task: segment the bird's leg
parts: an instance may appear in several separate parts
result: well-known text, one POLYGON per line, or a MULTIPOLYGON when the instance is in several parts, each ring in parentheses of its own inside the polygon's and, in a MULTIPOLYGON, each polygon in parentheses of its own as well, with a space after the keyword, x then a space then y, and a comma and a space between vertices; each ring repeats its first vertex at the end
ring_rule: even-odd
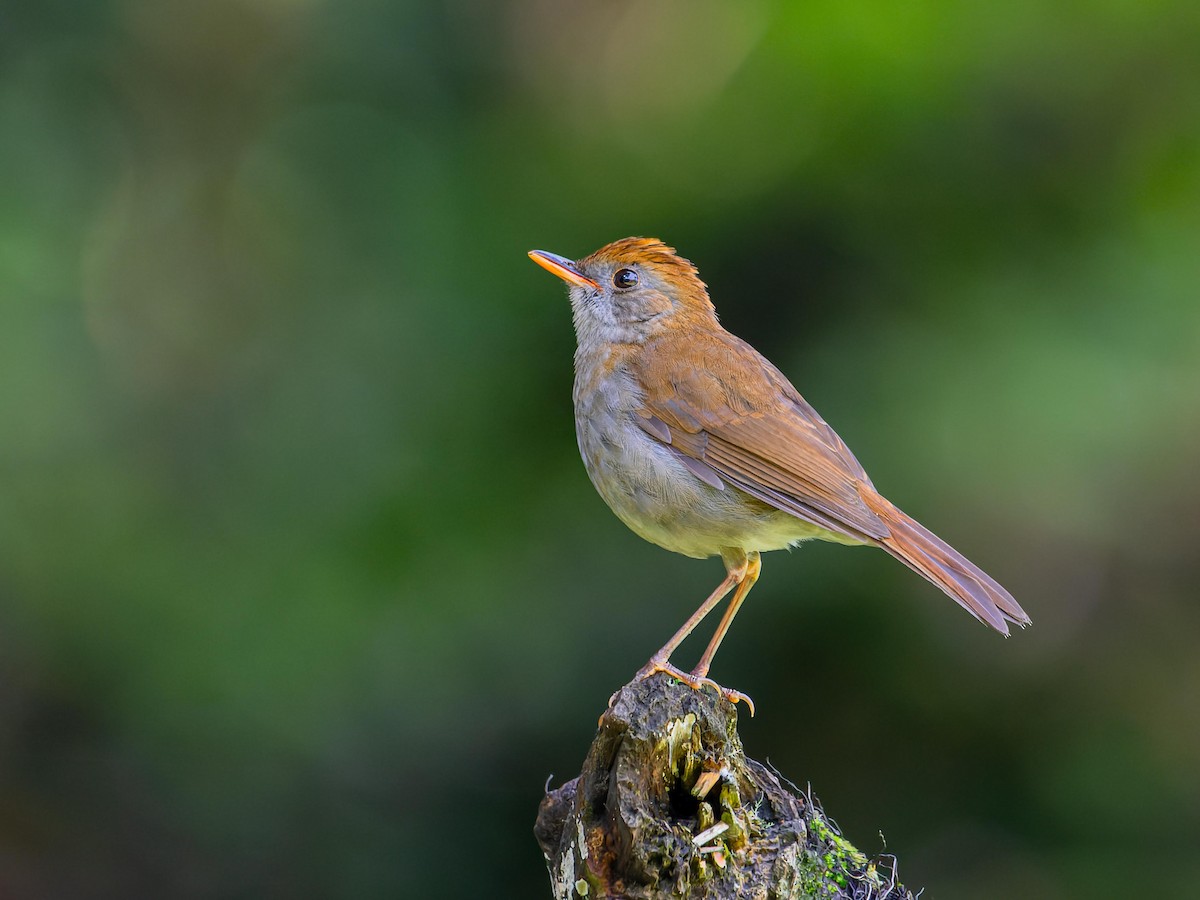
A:
POLYGON ((745 701, 753 716, 754 708, 752 700, 745 694, 724 688, 711 679, 707 678, 707 671, 720 640, 732 619, 732 614, 727 612, 718 629, 718 636, 710 644, 696 670, 689 674, 684 672, 669 662, 670 655, 726 595, 736 585, 737 591, 731 605, 738 604, 749 588, 745 584, 748 575, 752 570, 756 579, 759 567, 758 554, 754 553, 751 558, 744 555, 739 559, 723 558, 727 569, 727 576, 676 633, 648 662, 635 676, 635 680, 642 680, 660 671, 698 690, 710 684, 732 702, 745 701))
POLYGON ((749 697, 739 692, 723 688, 707 677, 714 656, 740 607, 757 580, 761 569, 761 559, 758 551, 752 551, 743 557, 741 564, 742 576, 739 580, 738 587, 713 636, 697 665, 690 674, 693 679, 713 684, 735 703, 739 700, 744 700, 750 708, 753 716, 753 703, 749 697))
MULTIPOLYGON (((635 676, 635 680, 641 680, 658 671, 666 672, 690 684, 694 679, 668 663, 670 656, 698 625, 741 579, 744 574, 744 568, 727 568, 727 576, 666 644, 654 654, 645 666, 635 676)), ((691 686, 699 688, 698 683, 691 686)))
POLYGON ((761 570, 761 559, 758 551, 751 551, 745 558, 742 564, 743 575, 739 580, 738 587, 711 640, 697 665, 692 672, 693 677, 700 678, 706 677, 715 654, 741 605, 758 578, 761 570))

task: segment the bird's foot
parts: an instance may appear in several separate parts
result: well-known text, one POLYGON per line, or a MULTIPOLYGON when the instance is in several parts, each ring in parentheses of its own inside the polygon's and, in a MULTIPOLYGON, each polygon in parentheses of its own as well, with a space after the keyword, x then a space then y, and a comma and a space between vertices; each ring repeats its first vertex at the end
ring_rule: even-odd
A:
POLYGON ((744 702, 748 708, 751 717, 755 716, 755 706, 751 697, 745 693, 732 689, 726 688, 704 675, 700 680, 704 683, 712 686, 730 702, 735 705, 739 702, 744 702))
POLYGON ((640 681, 660 672, 696 690, 701 690, 707 686, 714 689, 732 703, 745 702, 753 718, 756 709, 751 698, 742 692, 726 688, 704 674, 695 671, 687 673, 666 661, 652 658, 635 676, 634 681, 640 681))

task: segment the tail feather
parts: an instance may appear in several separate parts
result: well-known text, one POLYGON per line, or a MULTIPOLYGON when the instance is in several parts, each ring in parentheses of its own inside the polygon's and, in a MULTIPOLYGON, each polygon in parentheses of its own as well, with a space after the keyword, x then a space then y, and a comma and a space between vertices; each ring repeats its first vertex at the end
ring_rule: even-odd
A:
POLYGON ((879 540, 879 544, 892 555, 930 581, 981 621, 1007 636, 1009 632, 1008 621, 1024 627, 1032 621, 1011 595, 998 583, 946 543, 877 493, 865 491, 863 500, 888 526, 891 535, 879 540))

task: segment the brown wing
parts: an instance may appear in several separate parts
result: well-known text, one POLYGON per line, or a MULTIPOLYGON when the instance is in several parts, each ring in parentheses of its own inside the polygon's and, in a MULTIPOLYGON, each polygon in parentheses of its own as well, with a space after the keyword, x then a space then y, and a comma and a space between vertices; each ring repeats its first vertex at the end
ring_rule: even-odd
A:
POLYGON ((870 484, 868 476, 843 442, 776 368, 742 340, 721 330, 688 336, 686 347, 674 345, 669 336, 645 347, 637 374, 649 398, 638 418, 645 430, 689 458, 703 464, 724 481, 781 510, 857 540, 880 540, 890 535, 887 525, 863 502, 858 486, 870 484))

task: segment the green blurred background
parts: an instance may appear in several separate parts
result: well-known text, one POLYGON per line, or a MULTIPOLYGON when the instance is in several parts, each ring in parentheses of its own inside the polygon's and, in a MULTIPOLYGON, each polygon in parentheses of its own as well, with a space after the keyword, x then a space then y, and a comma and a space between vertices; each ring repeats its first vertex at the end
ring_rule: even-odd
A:
POLYGON ((0 15, 0 894, 16 898, 549 896, 531 827, 546 778, 576 774, 605 702, 721 578, 721 565, 673 556, 629 534, 594 494, 576 454, 570 399, 572 334, 564 287, 524 257, 534 246, 577 257, 625 234, 659 235, 698 263, 727 326, 771 357, 847 440, 885 493, 1006 583, 1036 624, 1004 642, 886 555, 824 544, 766 558, 764 576, 722 651, 713 675, 757 699, 758 718, 743 721, 747 751, 814 789, 853 841, 899 855, 903 880, 934 898, 1177 896, 1200 877, 1200 11, 1193 1, 975 4, 657 0, 637 3, 254 0, 13 1, 0 15))

